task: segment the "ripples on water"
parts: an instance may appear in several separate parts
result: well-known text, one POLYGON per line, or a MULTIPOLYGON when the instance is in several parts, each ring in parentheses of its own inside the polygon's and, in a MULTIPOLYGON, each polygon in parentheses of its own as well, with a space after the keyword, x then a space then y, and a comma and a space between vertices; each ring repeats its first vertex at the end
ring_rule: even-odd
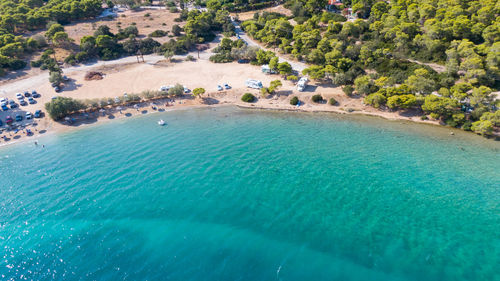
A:
POLYGON ((22 144, 0 149, 0 172, 2 179, 0 190, 0 280, 53 280, 500 280, 499 145, 470 135, 451 137, 445 129, 356 117, 245 111, 232 108, 216 108, 162 113, 161 117, 169 124, 165 127, 157 126, 158 114, 116 121, 69 133, 39 139, 47 148, 22 144))

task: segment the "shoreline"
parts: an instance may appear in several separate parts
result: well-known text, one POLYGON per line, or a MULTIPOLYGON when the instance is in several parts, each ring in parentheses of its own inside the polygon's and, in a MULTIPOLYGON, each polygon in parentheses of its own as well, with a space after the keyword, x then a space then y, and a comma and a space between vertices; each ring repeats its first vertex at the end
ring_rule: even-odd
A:
MULTIPOLYGON (((447 127, 437 123, 421 120, 413 120, 407 117, 403 117, 399 118, 362 110, 354 110, 350 112, 337 108, 332 108, 327 110, 318 108, 296 108, 295 106, 283 107, 276 107, 251 104, 246 104, 239 102, 230 103, 226 101, 221 103, 213 104, 207 104, 192 100, 180 99, 180 103, 169 106, 156 105, 158 109, 151 109, 149 101, 141 102, 142 106, 135 109, 133 105, 121 105, 122 109, 118 110, 118 106, 114 106, 106 109, 106 114, 103 115, 97 111, 86 113, 92 118, 80 119, 83 113, 71 115, 78 118, 74 124, 65 124, 62 122, 51 121, 48 126, 51 130, 44 129, 33 132, 34 134, 30 136, 23 136, 4 142, 0 143, 0 149, 12 145, 26 143, 30 141, 37 142, 39 137, 47 136, 74 131, 99 124, 105 124, 112 121, 158 113, 203 108, 234 107, 246 110, 256 110, 282 112, 309 113, 320 113, 344 115, 351 115, 364 116, 370 118, 377 117, 387 121, 404 121, 410 124, 415 124, 432 125, 433 128, 443 130, 448 128, 448 135, 452 136, 456 134, 472 137, 479 137, 485 140, 492 140, 495 142, 499 140, 497 137, 485 138, 471 132, 464 131, 456 128, 447 127), (187 104, 186 101, 193 101, 187 104)), ((155 102, 163 102, 168 99, 160 99, 155 102)))

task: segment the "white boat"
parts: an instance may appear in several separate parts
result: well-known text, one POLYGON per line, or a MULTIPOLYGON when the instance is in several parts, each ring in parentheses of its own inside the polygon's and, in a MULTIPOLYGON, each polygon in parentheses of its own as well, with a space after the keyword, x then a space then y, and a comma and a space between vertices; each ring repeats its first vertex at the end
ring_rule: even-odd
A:
POLYGON ((163 120, 159 120, 161 121, 158 121, 158 125, 163 126, 166 124, 163 120))

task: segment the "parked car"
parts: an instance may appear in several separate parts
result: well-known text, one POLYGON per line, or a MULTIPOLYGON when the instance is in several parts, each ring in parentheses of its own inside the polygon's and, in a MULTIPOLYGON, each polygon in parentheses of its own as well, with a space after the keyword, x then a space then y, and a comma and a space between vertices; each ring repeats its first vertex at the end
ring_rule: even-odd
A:
POLYGON ((34 114, 34 117, 37 118, 41 118, 42 116, 42 111, 40 110, 36 110, 34 114))
POLYGON ((62 77, 64 81, 69 81, 70 79, 65 75, 62 77))
POLYGON ((246 64, 250 62, 250 60, 246 59, 239 59, 237 62, 241 64, 246 64))
POLYGON ((32 115, 31 112, 27 112, 25 116, 25 117, 27 120, 32 119, 32 115))
POLYGON ((225 85, 224 83, 224 88, 227 89, 231 89, 231 85, 230 87, 227 83, 225 85))
POLYGON ((16 108, 17 106, 16 102, 13 100, 9 100, 9 104, 10 108, 16 108))
POLYGON ((218 91, 222 91, 223 90, 222 86, 218 85, 217 84, 217 89, 218 91))
POLYGON ((23 119, 22 115, 20 114, 16 114, 15 120, 18 121, 22 121, 23 119))
POLYGON ((184 93, 189 93, 190 92, 190 88, 189 90, 188 88, 184 86, 184 93))
POLYGON ((50 85, 54 88, 60 85, 56 83, 53 83, 50 85))
POLYGON ((40 96, 40 95, 37 91, 33 90, 31 94, 32 97, 35 98, 39 98, 40 96))
POLYGON ((28 101, 30 104, 34 104, 37 102, 31 97, 30 98, 29 96, 28 101))
POLYGON ((9 124, 13 122, 13 120, 11 116, 7 116, 6 119, 6 123, 9 124))
POLYGON ((30 97, 31 96, 30 92, 26 91, 24 93, 25 98, 26 97, 30 97))
POLYGON ((7 108, 7 103, 2 103, 1 106, 2 110, 5 111, 9 110, 8 106, 7 108))
POLYGON ((61 90, 62 89, 58 86, 57 86, 55 87, 54 88, 55 92, 60 92, 61 90))
POLYGON ((0 126, 3 126, 3 123, 0 119, 0 126))
POLYGON ((0 103, 4 103, 3 102, 7 103, 8 99, 7 101, 7 98, 4 97, 0 99, 0 103))
POLYGON ((21 93, 17 93, 16 96, 17 99, 19 100, 23 100, 24 98, 24 97, 21 93))
POLYGON ((19 101, 19 102, 21 106, 26 106, 29 104, 24 100, 25 99, 19 101))

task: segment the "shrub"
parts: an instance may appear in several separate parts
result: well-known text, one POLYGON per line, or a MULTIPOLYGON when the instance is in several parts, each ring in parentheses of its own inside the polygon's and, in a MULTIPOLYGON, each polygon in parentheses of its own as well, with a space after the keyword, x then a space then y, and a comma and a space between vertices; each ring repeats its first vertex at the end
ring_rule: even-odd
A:
POLYGON ((294 82, 298 80, 298 77, 295 75, 291 75, 287 77, 287 80, 292 81, 294 82))
POLYGON ((364 103, 367 104, 371 105, 376 108, 378 108, 381 106, 386 104, 387 100, 387 98, 383 95, 381 93, 377 92, 366 96, 364 99, 364 103))
POLYGON ((31 61, 30 63, 32 67, 39 67, 41 66, 43 62, 40 60, 36 60, 38 61, 31 61))
POLYGON ((350 95, 351 97, 354 91, 354 88, 350 85, 347 85, 342 88, 342 89, 345 94, 350 97, 350 95))
POLYGON ((233 61, 233 59, 230 54, 231 53, 220 53, 210 56, 209 60, 214 63, 228 63, 233 61))
POLYGON ((192 55, 188 55, 185 60, 188 61, 195 61, 196 60, 192 55))
POLYGON ((147 36, 151 37, 163 37, 168 35, 168 31, 160 30, 156 30, 154 31, 147 36))
POLYGON ((298 97, 295 96, 290 99, 290 104, 292 105, 296 105, 300 102, 299 101, 298 97))
POLYGON ((176 84, 173 88, 169 89, 168 93, 173 96, 182 96, 184 93, 184 87, 182 85, 178 84, 176 84))
POLYGON ((332 106, 337 104, 337 102, 334 98, 330 98, 328 102, 329 105, 333 105, 332 106))
POLYGON ((254 101, 256 99, 255 96, 250 93, 246 93, 242 96, 241 100, 244 102, 246 102, 250 103, 254 101))
POLYGON ((178 11, 177 7, 170 7, 169 10, 171 13, 177 13, 178 11))
POLYGON ((172 31, 173 35, 178 36, 181 34, 182 28, 178 25, 176 24, 172 26, 172 31))
POLYGON ((312 101, 316 103, 319 103, 323 101, 323 97, 319 94, 315 94, 317 95, 313 95, 311 98, 312 101))
POLYGON ((75 56, 75 59, 79 62, 83 62, 89 59, 88 53, 84 51, 80 51, 82 52, 78 52, 75 56))

